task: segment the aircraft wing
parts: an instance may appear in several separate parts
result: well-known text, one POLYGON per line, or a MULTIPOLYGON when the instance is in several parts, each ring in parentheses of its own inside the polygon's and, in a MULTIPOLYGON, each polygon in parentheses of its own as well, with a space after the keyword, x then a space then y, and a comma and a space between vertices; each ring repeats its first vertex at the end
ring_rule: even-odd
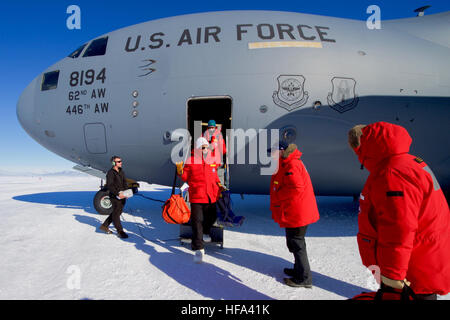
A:
POLYGON ((97 177, 103 180, 106 180, 106 174, 103 172, 99 170, 89 167, 78 165, 77 165, 73 167, 73 169, 87 174, 92 176, 97 177))

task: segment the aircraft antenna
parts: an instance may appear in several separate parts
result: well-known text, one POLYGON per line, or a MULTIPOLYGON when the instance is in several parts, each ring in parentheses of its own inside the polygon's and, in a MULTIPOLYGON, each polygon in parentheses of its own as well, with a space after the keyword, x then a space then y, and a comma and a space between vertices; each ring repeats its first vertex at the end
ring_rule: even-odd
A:
POLYGON ((424 16, 425 12, 425 10, 426 10, 431 7, 431 5, 428 5, 418 8, 415 10, 413 11, 417 13, 417 16, 424 16))

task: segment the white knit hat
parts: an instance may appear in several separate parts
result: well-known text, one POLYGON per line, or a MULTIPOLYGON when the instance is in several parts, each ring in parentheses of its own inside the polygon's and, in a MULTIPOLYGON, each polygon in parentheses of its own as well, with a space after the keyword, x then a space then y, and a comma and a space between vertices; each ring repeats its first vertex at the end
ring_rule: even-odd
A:
POLYGON ((201 149, 203 145, 205 145, 209 146, 209 144, 207 140, 203 137, 201 137, 196 140, 196 149, 201 149))

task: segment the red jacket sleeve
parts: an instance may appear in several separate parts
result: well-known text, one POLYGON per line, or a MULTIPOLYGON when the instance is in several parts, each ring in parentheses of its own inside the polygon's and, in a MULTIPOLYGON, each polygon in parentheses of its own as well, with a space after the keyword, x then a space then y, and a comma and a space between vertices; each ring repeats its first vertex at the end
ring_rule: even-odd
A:
POLYGON ((418 215, 422 198, 422 194, 416 185, 394 171, 390 171, 380 178, 375 189, 376 197, 374 202, 377 214, 377 231, 378 235, 377 244, 377 261, 381 270, 381 274, 388 278, 395 280, 403 280, 406 276, 416 234, 418 227, 418 215))
POLYGON ((302 163, 298 160, 294 161, 292 166, 290 166, 286 172, 284 177, 283 184, 284 185, 290 188, 305 188, 306 183, 305 180, 305 176, 306 170, 302 163))
POLYGON ((186 182, 189 178, 191 169, 191 165, 189 164, 185 164, 184 169, 183 167, 183 172, 181 176, 181 179, 186 182))

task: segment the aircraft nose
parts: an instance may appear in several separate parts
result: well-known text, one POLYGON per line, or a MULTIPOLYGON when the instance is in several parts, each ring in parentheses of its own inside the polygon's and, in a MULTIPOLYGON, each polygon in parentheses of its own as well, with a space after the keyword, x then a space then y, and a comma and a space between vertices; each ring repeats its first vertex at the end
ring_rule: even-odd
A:
POLYGON ((24 90, 21 95, 17 103, 16 111, 17 117, 21 125, 25 131, 31 134, 33 126, 34 106, 34 98, 35 86, 36 80, 33 80, 24 90))

